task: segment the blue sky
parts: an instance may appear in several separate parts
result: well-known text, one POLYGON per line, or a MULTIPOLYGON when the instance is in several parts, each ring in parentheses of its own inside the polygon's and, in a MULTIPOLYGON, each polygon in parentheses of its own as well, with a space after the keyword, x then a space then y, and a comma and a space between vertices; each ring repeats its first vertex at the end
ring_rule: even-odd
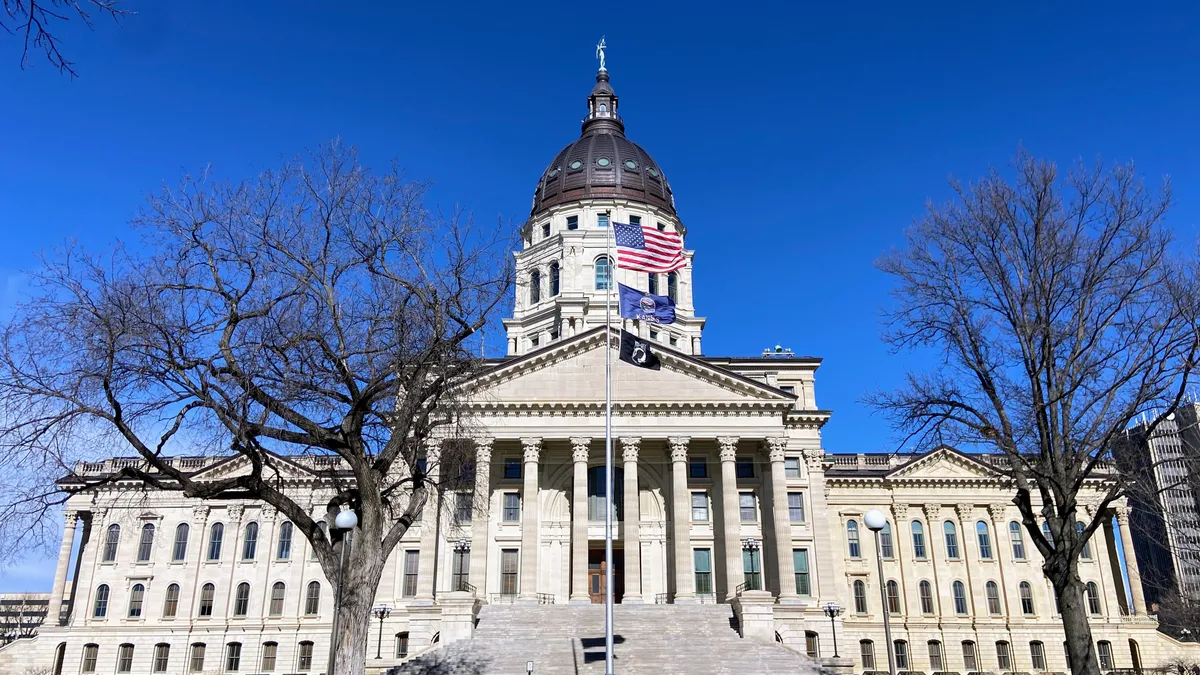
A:
MULTIPOLYGON (((831 452, 893 450, 888 424, 858 402, 872 388, 894 386, 906 368, 928 358, 890 355, 877 337, 889 282, 871 266, 931 200, 946 200, 948 175, 971 180, 1008 161, 1021 143, 1036 155, 1065 163, 1079 159, 1134 160, 1151 183, 1170 173, 1177 198, 1169 220, 1183 242, 1194 242, 1200 210, 1197 109, 1200 60, 1197 10, 1181 4, 1134 9, 1130 3, 842 3, 491 3, 241 2, 132 2, 139 13, 117 27, 101 19, 93 33, 72 24, 60 36, 81 77, 70 81, 39 60, 21 71, 17 41, 0 34, 0 312, 16 299, 35 252, 74 237, 95 248, 129 236, 126 224, 149 190, 211 163, 219 176, 242 178, 337 136, 358 147, 371 165, 398 159, 412 177, 432 180, 435 204, 470 209, 478 219, 517 226, 526 218, 535 181, 558 150, 575 138, 596 68, 592 46, 603 33, 609 45, 608 65, 630 136, 655 156, 671 182, 695 258, 696 306, 709 321, 703 346, 710 355, 748 355, 776 343, 826 359, 818 374, 818 403, 835 412, 823 435, 831 452)), ((0 590, 45 585, 53 570, 34 560, 0 575, 0 590)))

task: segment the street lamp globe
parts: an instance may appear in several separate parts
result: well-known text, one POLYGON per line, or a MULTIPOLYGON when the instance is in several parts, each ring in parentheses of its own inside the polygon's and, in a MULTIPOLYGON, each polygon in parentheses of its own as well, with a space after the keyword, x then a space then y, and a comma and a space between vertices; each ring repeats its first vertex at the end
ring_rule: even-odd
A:
POLYGON ((339 512, 335 518, 335 525, 340 529, 353 529, 358 523, 358 519, 356 513, 351 509, 350 509, 339 512))
POLYGON ((823 606, 823 609, 826 616, 832 618, 839 616, 842 612, 842 608, 835 602, 830 601, 823 606))
POLYGON ((864 522, 869 530, 877 532, 882 530, 886 524, 886 517, 880 510, 869 510, 864 516, 864 522))

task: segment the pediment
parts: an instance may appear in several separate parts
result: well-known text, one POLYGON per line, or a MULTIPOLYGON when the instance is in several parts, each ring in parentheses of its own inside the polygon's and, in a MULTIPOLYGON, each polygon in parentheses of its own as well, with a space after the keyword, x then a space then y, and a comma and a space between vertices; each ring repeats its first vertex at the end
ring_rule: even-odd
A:
MULTIPOLYGON (((213 465, 192 476, 192 480, 203 481, 212 481, 249 475, 252 470, 252 464, 247 457, 239 455, 213 465)), ((303 467, 281 456, 272 454, 269 461, 263 468, 263 474, 265 479, 298 479, 311 478, 315 475, 303 467)))
MULTIPOLYGON (((605 400, 605 370, 604 329, 600 328, 576 337, 562 344, 501 365, 476 379, 477 389, 471 400, 481 404, 602 404, 605 400)), ((636 367, 619 360, 614 344, 612 356, 612 399, 614 403, 679 404, 744 404, 749 403, 791 405, 795 397, 766 385, 661 346, 656 346, 655 351, 661 362, 661 370, 650 370, 636 367)))
POLYGON ((888 475, 889 479, 934 480, 966 480, 995 479, 1001 476, 995 470, 982 462, 951 448, 941 447, 895 470, 888 475))

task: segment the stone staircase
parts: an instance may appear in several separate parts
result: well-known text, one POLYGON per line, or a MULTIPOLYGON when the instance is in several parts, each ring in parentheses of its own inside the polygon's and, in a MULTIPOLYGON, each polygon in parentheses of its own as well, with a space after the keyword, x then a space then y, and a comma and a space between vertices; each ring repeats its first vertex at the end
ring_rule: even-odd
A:
MULTIPOLYGON (((533 661, 535 675, 604 675, 604 607, 597 605, 489 605, 481 609, 474 639, 461 641, 408 662, 398 672, 407 675, 526 675, 526 662, 533 661)), ((816 674, 822 669, 815 662, 777 644, 742 639, 734 628, 730 605, 617 605, 614 609, 615 671, 624 675, 769 674, 773 673, 816 674)))

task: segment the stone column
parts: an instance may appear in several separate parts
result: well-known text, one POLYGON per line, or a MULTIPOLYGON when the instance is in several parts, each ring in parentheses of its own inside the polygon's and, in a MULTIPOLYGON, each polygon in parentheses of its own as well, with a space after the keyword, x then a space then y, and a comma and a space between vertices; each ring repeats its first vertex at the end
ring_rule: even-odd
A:
POLYGON ((1014 613, 1010 602, 1005 560, 1011 551, 1001 545, 1001 533, 1005 533, 1007 541, 1007 524, 1005 518, 1005 506, 1001 504, 991 504, 986 507, 991 521, 992 531, 993 550, 999 570, 1001 594, 1005 616, 1006 625, 1011 626, 1014 613))
POLYGON ((591 439, 586 437, 574 437, 570 439, 572 447, 573 469, 573 480, 571 514, 572 519, 571 540, 571 586, 569 603, 591 603, 587 585, 589 548, 588 531, 587 473, 591 439))
POLYGON ((766 438, 770 462, 772 510, 775 529, 773 547, 776 553, 779 578, 778 602, 785 603, 798 601, 795 579, 794 561, 792 555, 792 534, 787 492, 785 465, 784 461, 787 444, 787 437, 766 438))
POLYGON ((522 438, 523 452, 523 486, 521 502, 521 549, 519 598, 524 601, 536 603, 538 591, 539 517, 539 461, 542 444, 542 438, 522 438))
POLYGON ((494 439, 489 437, 475 438, 476 448, 475 483, 474 487, 472 523, 472 547, 470 565, 470 579, 480 595, 486 598, 487 562, 489 547, 488 535, 491 511, 491 491, 490 487, 491 459, 494 439))
POLYGON ((975 619, 990 616, 986 605, 986 593, 984 589, 982 580, 977 578, 980 573, 978 547, 978 541, 973 514, 974 506, 970 504, 958 504, 953 507, 958 520, 960 555, 964 563, 965 577, 965 585, 970 616, 975 619), (976 604, 979 597, 985 598, 982 606, 976 604), (980 587, 976 589, 974 583, 980 583, 980 587), (971 574, 975 569, 975 575, 971 574))
POLYGON ((1144 616, 1147 612, 1139 569, 1129 524, 1129 509, 1124 507, 1117 507, 1116 512, 1123 552, 1126 564, 1126 568, 1133 605, 1131 614, 1144 616))
MULTIPOLYGON (((428 495, 422 512, 418 567, 417 593, 413 601, 417 604, 432 604, 434 599, 437 547, 440 513, 438 493, 437 489, 431 489, 428 495)), ((426 439, 426 474, 431 484, 436 486, 440 476, 440 463, 441 439, 426 439)))
POLYGON ((686 437, 671 437, 669 441, 671 462, 672 486, 672 534, 674 550, 675 574, 675 589, 674 602, 678 604, 695 603, 695 584, 690 536, 691 532, 690 494, 688 490, 688 448, 690 439, 686 437))
POLYGON ((840 532, 835 535, 831 534, 827 510, 823 471, 824 451, 820 447, 803 449, 807 473, 809 508, 808 516, 813 535, 814 546, 810 551, 810 575, 817 580, 811 597, 825 601, 835 600, 844 603, 844 598, 840 597, 839 589, 844 588, 845 580, 838 586, 834 581, 834 567, 832 554, 844 555, 842 545, 838 545, 831 552, 829 546, 817 546, 817 542, 826 542, 843 541, 844 537, 840 532))
POLYGON ((721 437, 717 439, 720 447, 722 510, 723 547, 726 578, 725 601, 730 603, 736 595, 736 587, 744 581, 740 536, 740 514, 736 475, 736 458, 738 437, 721 437))
POLYGON ((66 613, 61 611, 69 566, 78 517, 77 512, 69 511, 65 515, 64 535, 62 541, 46 619, 52 625, 63 625, 66 613))
POLYGON ((622 604, 639 604, 644 601, 642 595, 640 556, 640 511, 638 477, 638 458, 641 438, 620 438, 623 463, 623 510, 621 528, 624 544, 624 572, 625 586, 622 604))

